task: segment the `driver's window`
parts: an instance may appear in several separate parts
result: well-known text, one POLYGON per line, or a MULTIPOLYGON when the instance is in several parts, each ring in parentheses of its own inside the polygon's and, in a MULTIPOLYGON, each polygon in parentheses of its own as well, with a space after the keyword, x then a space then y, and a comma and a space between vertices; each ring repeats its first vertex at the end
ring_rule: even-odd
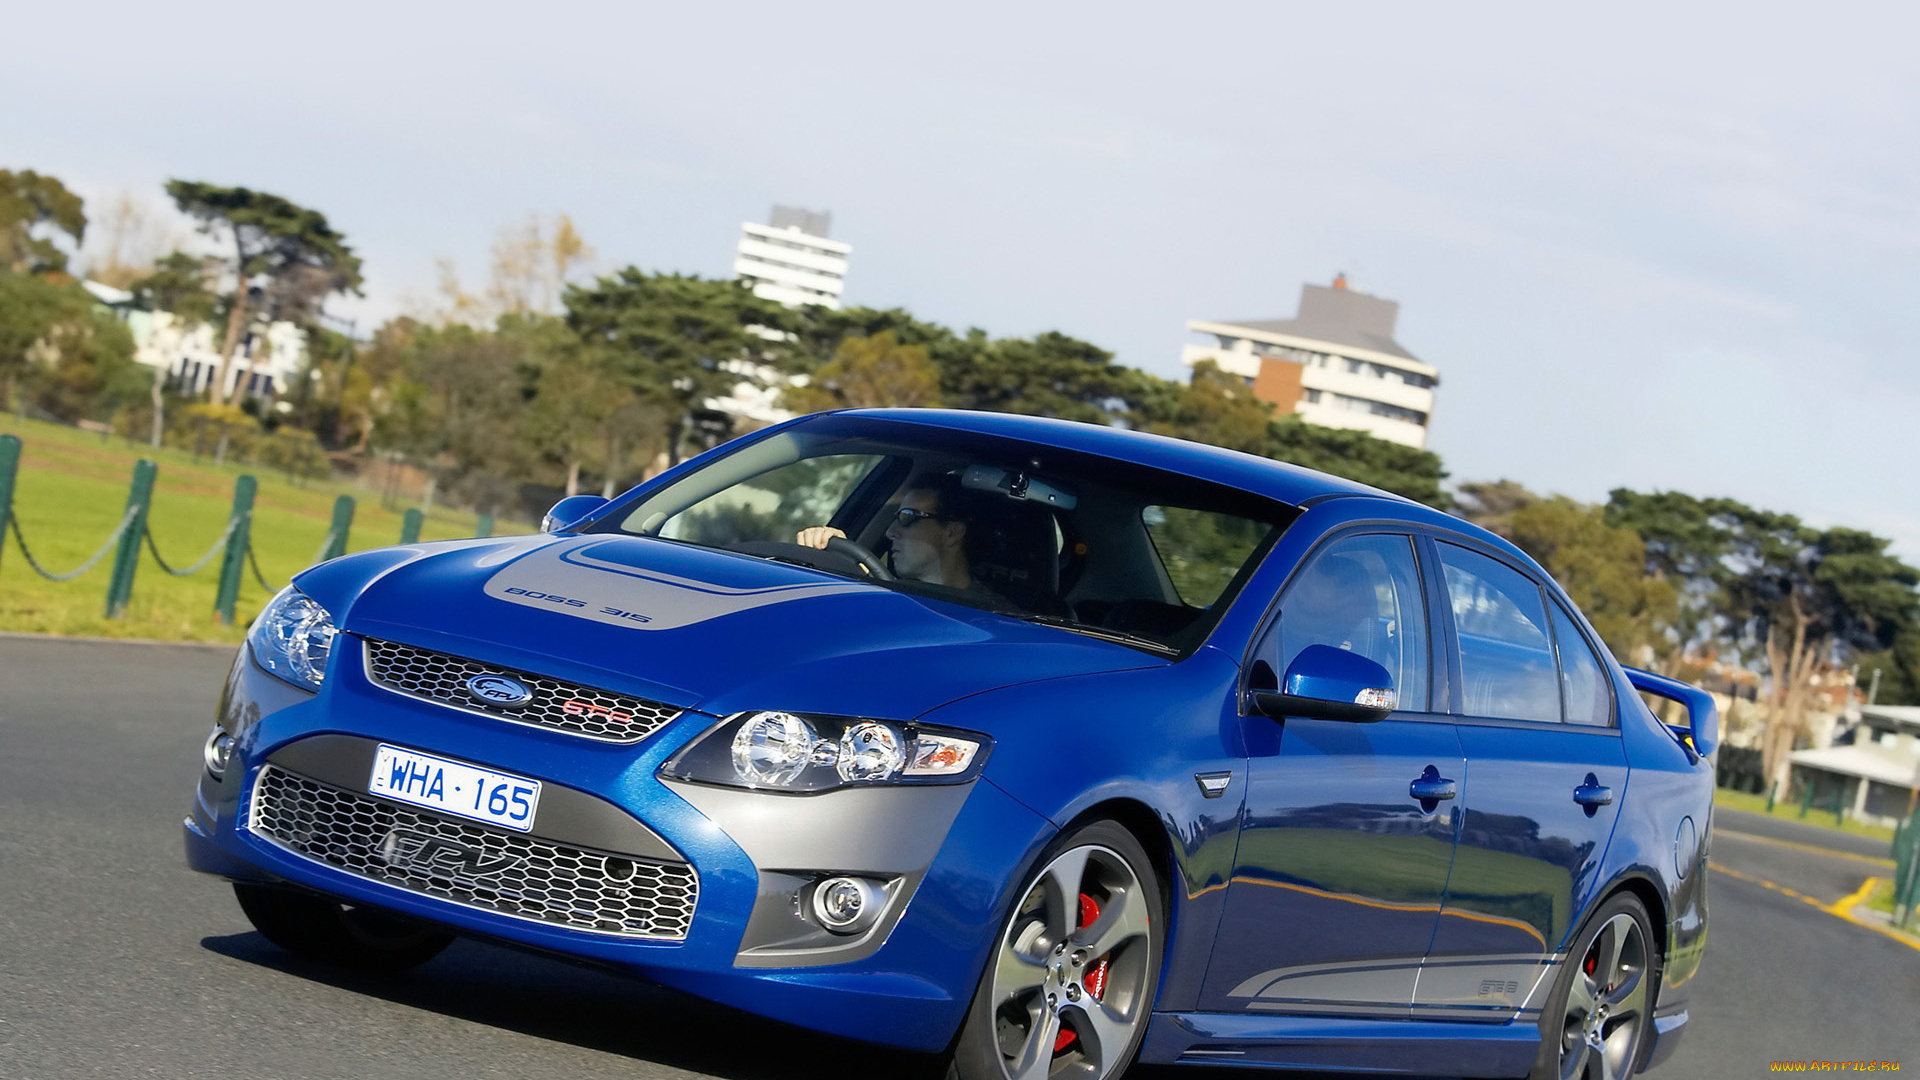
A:
POLYGON ((1341 539, 1319 553, 1289 584, 1281 599, 1279 617, 1261 652, 1281 678, 1300 651, 1315 643, 1355 652, 1381 664, 1393 678, 1400 711, 1426 712, 1429 700, 1427 618, 1411 537, 1403 535, 1372 534, 1341 539))
POLYGON ((726 546, 759 541, 792 542, 800 530, 830 521, 857 485, 884 458, 873 455, 828 455, 798 460, 760 474, 718 492, 671 517, 659 529, 658 536, 712 546, 726 546))

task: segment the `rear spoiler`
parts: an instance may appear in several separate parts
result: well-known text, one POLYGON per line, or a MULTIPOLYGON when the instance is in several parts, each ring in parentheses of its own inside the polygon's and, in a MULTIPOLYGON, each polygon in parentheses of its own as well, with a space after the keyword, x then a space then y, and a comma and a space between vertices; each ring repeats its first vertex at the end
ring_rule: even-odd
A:
POLYGON ((1670 731, 1691 751, 1701 757, 1708 757, 1717 749, 1719 740, 1719 720, 1717 704, 1707 692, 1684 682, 1627 666, 1625 672, 1631 685, 1637 690, 1680 704, 1689 714, 1689 728, 1683 731, 1674 725, 1668 725, 1670 731))

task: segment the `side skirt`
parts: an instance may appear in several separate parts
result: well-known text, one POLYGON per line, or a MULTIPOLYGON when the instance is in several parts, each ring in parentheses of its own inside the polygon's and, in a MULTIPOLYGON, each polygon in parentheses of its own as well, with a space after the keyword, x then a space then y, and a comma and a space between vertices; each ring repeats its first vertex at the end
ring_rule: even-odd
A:
POLYGON ((1444 1075, 1522 1077, 1531 1069, 1539 1046, 1539 1030, 1534 1023, 1499 1024, 1204 1013, 1154 1013, 1140 1053, 1140 1061, 1155 1064, 1210 1064, 1374 1072, 1421 1076, 1444 1075))

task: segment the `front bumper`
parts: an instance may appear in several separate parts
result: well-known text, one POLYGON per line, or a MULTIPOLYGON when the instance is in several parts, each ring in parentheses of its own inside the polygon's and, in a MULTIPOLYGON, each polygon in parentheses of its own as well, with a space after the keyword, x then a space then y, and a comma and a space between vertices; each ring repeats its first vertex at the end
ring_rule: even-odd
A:
POLYGON ((951 787, 868 788, 794 797, 658 780, 656 770, 672 753, 716 721, 691 711, 636 745, 615 745, 509 723, 387 691, 365 679, 359 639, 342 634, 325 688, 317 696, 291 687, 254 666, 243 646, 222 699, 221 722, 236 739, 232 764, 221 781, 204 773, 184 832, 189 867, 235 880, 283 882, 437 922, 452 929, 598 962, 758 1014, 830 1033, 924 1052, 947 1046, 971 997, 1008 882, 1051 833, 1051 825, 986 781, 951 787), (370 748, 384 741, 538 779, 548 786, 536 826, 567 835, 535 838, 690 867, 698 886, 690 917, 655 934, 584 929, 502 910, 454 888, 431 895, 403 875, 370 873, 368 862, 330 856, 325 845, 277 842, 246 826, 266 768, 304 777, 363 800, 370 748), (870 931, 849 937, 831 935, 796 914, 795 893, 827 874, 856 874, 888 882, 885 911, 870 931))

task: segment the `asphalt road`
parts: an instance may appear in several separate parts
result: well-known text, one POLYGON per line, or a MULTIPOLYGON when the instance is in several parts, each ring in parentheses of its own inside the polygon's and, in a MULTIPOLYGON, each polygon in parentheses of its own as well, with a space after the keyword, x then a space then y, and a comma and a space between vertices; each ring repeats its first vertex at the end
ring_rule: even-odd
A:
MULTIPOLYGON (((462 941, 420 970, 376 981, 289 959, 252 932, 222 884, 185 870, 178 831, 229 650, 0 638, 0 1080, 81 1077, 515 1078, 718 1077, 747 1080, 837 1074, 866 1079, 938 1075, 933 1062, 804 1033, 603 973, 483 944, 462 941)), ((1891 1060, 1920 1071, 1920 951, 1844 921, 1783 889, 1829 904, 1886 870, 1856 854, 1830 854, 1781 843, 1827 842, 1832 833, 1804 834, 1749 815, 1721 814, 1712 858, 1733 873, 1715 875, 1708 954, 1685 1044, 1660 1075, 1710 1078, 1759 1076, 1772 1060, 1891 1060)), ((1157 1075, 1190 1079, 1220 1074, 1182 1069, 1157 1075)))

